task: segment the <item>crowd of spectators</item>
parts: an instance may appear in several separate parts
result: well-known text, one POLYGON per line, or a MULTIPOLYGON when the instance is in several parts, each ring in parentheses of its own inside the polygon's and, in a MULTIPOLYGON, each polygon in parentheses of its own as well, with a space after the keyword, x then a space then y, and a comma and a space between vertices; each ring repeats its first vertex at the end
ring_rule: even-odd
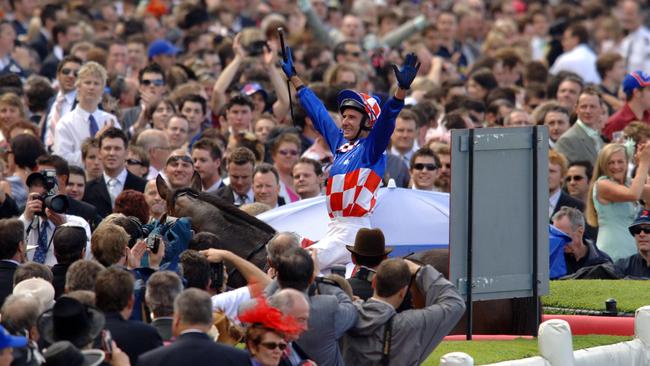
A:
POLYGON ((518 0, 253 0, 109 1, 9 0, 0 2, 0 364, 76 364, 149 365, 212 364, 295 365, 420 364, 455 324, 465 308, 455 288, 433 266, 391 258, 381 231, 361 229, 344 255, 356 267, 348 281, 334 275, 322 276, 318 251, 301 248, 305 240, 291 233, 277 233, 266 247, 268 259, 264 269, 219 247, 215 233, 191 232, 188 218, 173 216, 160 191, 162 183, 170 189, 216 196, 253 216, 292 202, 329 194, 330 174, 338 150, 320 131, 296 90, 303 82, 323 104, 332 121, 342 127, 337 94, 345 88, 371 95, 380 105, 405 94, 384 155, 383 185, 393 179, 398 187, 448 193, 451 189, 451 129, 547 126, 549 150, 549 220, 563 236, 566 275, 650 278, 650 144, 650 35, 647 3, 629 0, 522 1, 518 0), (404 85, 393 68, 409 62, 419 60, 415 80, 404 85), (236 289, 226 286, 235 270, 248 284, 236 289), (287 71, 283 42, 292 49, 293 69, 287 71), (411 288, 424 297, 416 308, 411 288))

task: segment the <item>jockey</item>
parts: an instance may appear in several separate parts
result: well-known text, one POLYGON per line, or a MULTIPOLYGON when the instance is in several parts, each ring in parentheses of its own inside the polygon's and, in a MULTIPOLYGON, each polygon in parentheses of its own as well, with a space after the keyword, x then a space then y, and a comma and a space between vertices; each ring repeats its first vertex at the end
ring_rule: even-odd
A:
POLYGON ((326 189, 326 200, 328 212, 331 219, 326 236, 311 247, 318 249, 317 254, 321 271, 328 272, 333 265, 348 265, 351 261, 350 253, 344 247, 354 242, 357 231, 362 227, 370 228, 369 216, 375 206, 378 189, 385 171, 386 161, 385 153, 395 126, 395 119, 403 107, 406 93, 417 74, 420 65, 415 54, 407 54, 402 68, 392 65, 399 87, 393 96, 383 106, 383 111, 376 99, 364 93, 351 90, 344 90, 340 92, 337 99, 342 121, 340 130, 331 118, 323 104, 296 74, 290 50, 287 46, 286 52, 287 58, 282 63, 282 69, 297 91, 300 102, 316 128, 326 141, 334 157, 326 189))

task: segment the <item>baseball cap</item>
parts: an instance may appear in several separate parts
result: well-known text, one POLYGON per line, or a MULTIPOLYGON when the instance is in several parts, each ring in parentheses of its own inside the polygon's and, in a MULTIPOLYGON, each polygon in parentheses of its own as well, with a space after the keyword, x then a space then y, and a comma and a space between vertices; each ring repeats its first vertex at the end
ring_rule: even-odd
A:
POLYGON ((625 76, 622 84, 623 90, 627 95, 631 95, 634 89, 650 86, 650 76, 643 71, 638 70, 630 73, 625 76))
POLYGON ((267 93, 264 89, 260 83, 255 82, 251 82, 244 85, 240 92, 250 97, 256 93, 261 92, 265 101, 267 98, 267 93))
POLYGON ((150 59, 156 56, 161 55, 176 55, 180 50, 168 41, 164 39, 157 39, 150 44, 148 51, 148 56, 150 59))
POLYGON ((27 338, 20 336, 12 336, 5 328, 0 325, 0 349, 4 349, 9 347, 16 348, 23 347, 27 345, 27 338))
POLYGON ((644 209, 639 212, 639 213, 634 221, 629 227, 629 229, 632 234, 632 230, 635 226, 644 225, 650 225, 650 211, 645 209, 644 209))

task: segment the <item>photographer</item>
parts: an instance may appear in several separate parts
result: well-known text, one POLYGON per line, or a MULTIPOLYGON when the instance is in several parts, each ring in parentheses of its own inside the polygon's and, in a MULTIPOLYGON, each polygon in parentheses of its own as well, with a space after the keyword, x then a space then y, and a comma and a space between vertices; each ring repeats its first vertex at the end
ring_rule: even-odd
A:
MULTIPOLYGON (((28 198, 23 214, 18 218, 25 224, 25 236, 27 245, 35 247, 34 251, 29 249, 27 255, 28 260, 51 266, 57 263, 52 243, 53 235, 57 227, 66 223, 81 227, 85 230, 87 238, 91 238, 90 227, 87 221, 81 217, 53 211, 54 206, 47 207, 46 202, 50 202, 48 198, 54 201, 62 198, 53 196, 58 192, 54 171, 43 171, 41 172, 33 173, 27 178, 28 198)), ((90 253, 90 242, 86 241, 86 255, 90 253)), ((65 204, 63 210, 67 208, 65 204)))

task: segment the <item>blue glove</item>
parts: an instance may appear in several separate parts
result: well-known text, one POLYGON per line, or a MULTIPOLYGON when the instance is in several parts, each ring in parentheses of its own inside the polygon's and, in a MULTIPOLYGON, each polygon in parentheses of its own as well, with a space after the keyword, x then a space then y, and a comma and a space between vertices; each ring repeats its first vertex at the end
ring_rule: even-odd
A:
POLYGON ((296 75, 296 71, 293 63, 291 47, 290 49, 288 46, 285 49, 285 56, 287 58, 282 61, 281 62, 281 66, 283 71, 287 77, 287 79, 290 79, 291 77, 296 75))
POLYGON ((405 59, 404 64, 400 70, 397 66, 393 64, 392 67, 396 77, 398 85, 401 89, 407 90, 410 88, 411 84, 416 76, 421 65, 418 61, 417 56, 413 53, 409 53, 405 59))

